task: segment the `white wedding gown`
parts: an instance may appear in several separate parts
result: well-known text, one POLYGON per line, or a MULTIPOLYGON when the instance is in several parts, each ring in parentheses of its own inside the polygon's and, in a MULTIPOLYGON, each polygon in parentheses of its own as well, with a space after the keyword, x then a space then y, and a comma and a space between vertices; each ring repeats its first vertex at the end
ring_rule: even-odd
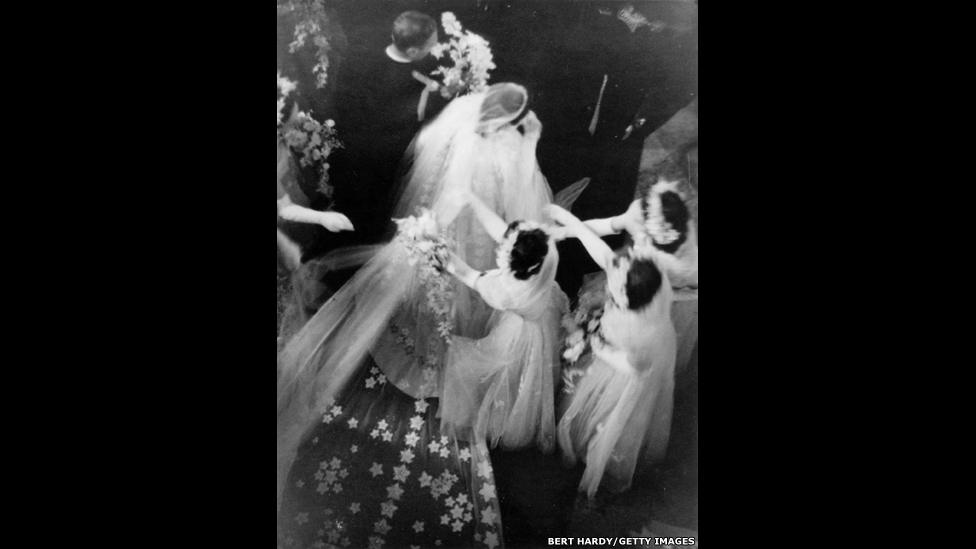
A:
MULTIPOLYGON (((406 249, 396 238, 386 245, 350 250, 347 255, 371 258, 308 322, 278 354, 278 507, 284 513, 282 499, 288 479, 287 508, 301 516, 302 500, 291 485, 314 456, 313 442, 323 440, 322 422, 339 403, 342 411, 367 410, 351 419, 356 445, 360 451, 353 457, 348 448, 329 448, 368 467, 370 456, 382 466, 384 460, 397 461, 396 446, 406 441, 408 449, 432 448, 407 464, 401 476, 447 473, 459 479, 457 503, 463 499, 473 506, 445 534, 445 544, 485 544, 491 548, 502 535, 488 452, 484 442, 461 443, 474 437, 446 437, 433 422, 423 429, 413 411, 413 401, 420 410, 425 399, 441 396, 446 340, 436 331, 437 317, 429 306, 420 265, 415 265, 406 249), (373 443, 369 436, 389 428, 393 438, 363 453, 373 443), (365 387, 350 381, 367 379, 365 387), (383 422, 374 423, 380 413, 383 422)), ((486 270, 494 267, 494 243, 468 209, 452 202, 455 188, 467 188, 508 222, 518 219, 542 221, 544 207, 551 202, 551 191, 535 160, 534 143, 508 124, 488 133, 478 133, 485 119, 481 107, 485 92, 456 98, 417 136, 408 153, 413 162, 396 209, 397 218, 417 214, 420 208, 432 209, 446 238, 457 244, 456 254, 475 269, 486 270)), ((485 337, 492 311, 476 293, 454 280, 453 334, 476 338, 485 337)), ((435 501, 425 503, 418 493, 415 509, 438 513, 440 493, 430 492, 435 501)), ((394 521, 389 537, 411 525, 398 525, 391 515, 376 527, 394 521)), ((425 521, 429 533, 438 519, 436 514, 425 521)), ((334 253, 338 261, 350 260, 334 253)))

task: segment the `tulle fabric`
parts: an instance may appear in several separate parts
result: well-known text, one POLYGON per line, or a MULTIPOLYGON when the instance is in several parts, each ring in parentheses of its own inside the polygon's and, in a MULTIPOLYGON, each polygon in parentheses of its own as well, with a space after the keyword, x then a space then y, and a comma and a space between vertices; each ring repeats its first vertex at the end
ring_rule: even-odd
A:
MULTIPOLYGON (((434 317, 425 304, 425 292, 419 277, 419 265, 413 265, 404 247, 395 240, 378 248, 334 252, 333 260, 344 261, 347 253, 371 258, 295 335, 278 355, 278 506, 284 481, 301 441, 370 354, 385 376, 404 393, 415 398, 440 395, 443 363, 447 348, 435 329, 434 317)), ((512 126, 483 136, 475 132, 480 120, 479 108, 486 94, 472 94, 455 99, 415 138, 409 153, 413 160, 395 211, 398 218, 416 214, 421 206, 432 209, 448 238, 458 244, 456 253, 471 266, 482 271, 494 267, 494 242, 468 210, 461 207, 450 190, 466 187, 508 222, 517 219, 541 221, 545 204, 551 203, 551 192, 525 139, 512 126)), ((475 338, 485 337, 493 310, 474 292, 459 283, 454 283, 454 334, 475 338)))
POLYGON ((485 338, 475 339, 458 336, 453 338, 445 363, 444 386, 440 412, 443 432, 458 433, 471 430, 478 441, 488 440, 489 446, 515 450, 535 444, 544 452, 552 452, 555 442, 554 392, 559 370, 560 319, 568 308, 568 299, 554 281, 559 256, 554 243, 550 240, 549 251, 540 272, 524 281, 516 279, 508 272, 494 270, 480 277, 475 286, 485 301, 496 309, 489 322, 490 332, 485 338))
POLYGON ((582 359, 589 362, 586 372, 567 402, 557 428, 558 443, 568 464, 584 461, 586 466, 578 488, 592 498, 601 487, 612 492, 619 492, 629 488, 638 462, 643 454, 652 462, 663 458, 667 449, 672 415, 676 337, 670 318, 672 291, 665 277, 665 283, 651 304, 641 311, 631 311, 607 305, 602 320, 602 332, 612 348, 626 350, 629 367, 622 370, 592 354, 582 359))

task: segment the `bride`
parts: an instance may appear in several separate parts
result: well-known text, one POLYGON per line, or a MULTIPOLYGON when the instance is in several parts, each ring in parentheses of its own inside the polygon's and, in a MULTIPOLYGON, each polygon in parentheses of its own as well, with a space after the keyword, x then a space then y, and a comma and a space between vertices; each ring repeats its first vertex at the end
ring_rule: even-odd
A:
MULTIPOLYGON (((279 536, 300 546, 319 542, 358 547, 428 545, 501 545, 501 526, 492 470, 484 442, 462 433, 441 434, 437 411, 442 385, 442 368, 451 335, 484 338, 492 309, 474 291, 442 272, 432 276, 430 266, 417 258, 402 231, 389 244, 348 252, 371 257, 352 279, 317 312, 279 353, 277 403, 279 536), (445 288, 451 304, 443 308, 431 288, 445 288)), ((542 125, 527 107, 528 94, 521 85, 505 83, 491 86, 486 91, 457 98, 417 136, 408 153, 412 162, 396 208, 398 218, 417 214, 422 207, 430 210, 427 228, 439 228, 440 239, 453 245, 457 256, 474 269, 485 270, 495 267, 494 241, 457 196, 464 191, 474 195, 504 220, 542 221, 552 195, 534 156, 542 125)))

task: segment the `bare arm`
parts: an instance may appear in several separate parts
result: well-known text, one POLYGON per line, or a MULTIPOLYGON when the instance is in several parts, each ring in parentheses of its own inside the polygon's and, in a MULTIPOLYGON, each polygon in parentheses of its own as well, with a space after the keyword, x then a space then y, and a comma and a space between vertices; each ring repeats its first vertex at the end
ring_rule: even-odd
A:
POLYGON ((537 164, 536 155, 536 148, 541 135, 541 123, 536 116, 534 112, 530 111, 520 124, 524 131, 525 138, 522 142, 522 150, 520 156, 519 177, 519 181, 526 182, 530 181, 535 174, 537 164))
POLYGON ((639 200, 635 200, 629 207, 627 211, 620 215, 608 218, 587 220, 584 223, 587 227, 599 236, 605 236, 618 234, 622 231, 626 230, 634 236, 633 231, 640 226, 642 221, 643 217, 639 200))
POLYGON ((549 217, 565 226, 568 235, 578 238, 591 257, 602 269, 607 270, 612 264, 615 255, 608 245, 582 222, 571 213, 556 205, 549 205, 549 217))
POLYGON ((483 273, 475 270, 468 265, 459 257, 455 254, 451 253, 447 268, 448 271, 468 287, 475 289, 475 284, 478 279, 483 273))
POLYGON ((315 210, 294 204, 287 195, 277 200, 277 210, 278 216, 285 220, 304 223, 314 224, 318 224, 333 232, 354 230, 353 225, 346 216, 338 212, 326 212, 315 210))
POLYGON ((477 197, 470 193, 466 193, 465 199, 471 207, 480 223, 487 233, 497 242, 501 242, 508 227, 504 220, 500 217, 477 197))

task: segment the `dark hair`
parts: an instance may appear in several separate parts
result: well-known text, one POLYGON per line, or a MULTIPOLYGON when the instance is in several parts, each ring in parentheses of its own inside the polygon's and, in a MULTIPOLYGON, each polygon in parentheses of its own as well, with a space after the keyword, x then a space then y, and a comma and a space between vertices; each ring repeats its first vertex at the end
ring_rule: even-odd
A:
MULTIPOLYGON (((509 261, 511 269, 516 279, 525 280, 539 272, 548 252, 548 235, 540 229, 531 229, 529 230, 521 230, 515 240, 509 261)), ((513 221, 505 232, 506 238, 513 230, 517 230, 520 221, 513 221)))
POLYGON ((662 283, 662 275, 654 262, 648 259, 632 259, 628 270, 626 284, 626 291, 629 309, 638 310, 648 305, 661 287, 662 283))
POLYGON ((437 29, 437 25, 433 18, 428 15, 415 11, 407 11, 399 15, 393 23, 393 39, 395 47, 404 52, 410 48, 419 48, 424 46, 437 29))
MULTIPOLYGON (((665 191, 659 195, 661 203, 661 213, 674 230, 678 231, 679 237, 674 241, 668 244, 653 243, 655 247, 667 253, 674 254, 687 239, 688 224, 690 217, 689 209, 680 196, 676 193, 672 191, 665 191)), ((642 199, 641 205, 645 218, 648 216, 649 204, 647 194, 642 199)))

